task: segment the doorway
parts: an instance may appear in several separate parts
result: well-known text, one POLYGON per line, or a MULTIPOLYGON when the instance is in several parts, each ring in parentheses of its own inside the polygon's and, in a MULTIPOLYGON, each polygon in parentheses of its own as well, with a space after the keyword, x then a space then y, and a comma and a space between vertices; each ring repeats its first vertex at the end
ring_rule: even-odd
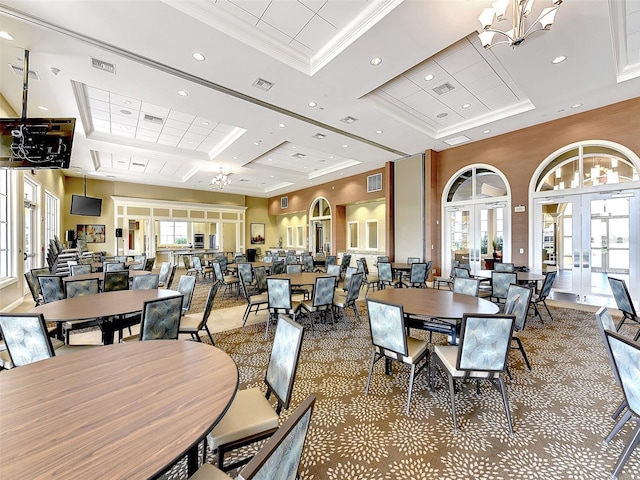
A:
POLYGON ((328 201, 323 197, 318 197, 313 203, 310 209, 309 216, 309 231, 314 233, 310 236, 311 244, 309 247, 313 255, 324 253, 329 255, 331 251, 331 224, 332 220, 331 207, 328 201))

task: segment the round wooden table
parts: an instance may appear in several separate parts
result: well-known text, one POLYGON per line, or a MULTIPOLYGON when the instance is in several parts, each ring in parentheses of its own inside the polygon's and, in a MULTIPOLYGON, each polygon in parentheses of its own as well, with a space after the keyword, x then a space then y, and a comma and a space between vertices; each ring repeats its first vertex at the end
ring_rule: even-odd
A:
MULTIPOLYGON (((63 282, 73 281, 80 280, 99 279, 101 283, 104 281, 105 272, 92 272, 94 273, 80 274, 73 276, 68 276, 63 278, 63 282)), ((148 275, 152 273, 148 271, 142 270, 128 270, 129 278, 136 276, 144 275, 148 275)))
POLYGON ((2 372, 0 383, 0 424, 2 428, 2 447, 0 451, 0 477, 8 479, 135 479, 154 478, 187 454, 189 477, 197 470, 197 445, 215 426, 234 398, 238 383, 238 370, 232 359, 220 349, 199 342, 159 340, 116 344, 78 351, 2 372))
MULTIPOLYGON (((120 317, 129 314, 141 312, 144 302, 152 300, 182 295, 179 291, 160 289, 150 289, 148 290, 124 290, 107 292, 61 300, 38 306, 32 309, 29 313, 42 313, 46 321, 59 322, 88 319, 102 317, 120 317)), ((113 343, 113 337, 116 329, 132 326, 121 322, 107 321, 101 325, 103 333, 103 340, 105 344, 113 343)))

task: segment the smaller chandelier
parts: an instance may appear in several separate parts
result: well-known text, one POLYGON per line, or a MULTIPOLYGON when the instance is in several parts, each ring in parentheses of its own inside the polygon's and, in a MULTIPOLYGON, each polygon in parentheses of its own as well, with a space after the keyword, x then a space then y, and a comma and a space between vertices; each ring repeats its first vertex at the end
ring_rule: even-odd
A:
POLYGON ((543 9, 535 22, 526 28, 526 20, 533 7, 534 0, 497 0, 492 5, 493 8, 485 8, 478 18, 482 26, 483 31, 478 35, 484 48, 490 48, 496 45, 506 44, 512 47, 518 46, 528 37, 532 34, 541 30, 549 30, 554 20, 556 12, 563 0, 552 0, 552 6, 543 9), (503 31, 491 28, 495 18, 498 22, 507 21, 511 23, 511 30, 503 31), (503 36, 504 40, 492 43, 493 39, 496 34, 503 36), (512 15, 510 19, 506 17, 507 8, 511 5, 512 15))
POLYGON ((223 173, 222 168, 220 168, 220 172, 212 179, 211 184, 215 187, 220 189, 224 189, 226 187, 231 184, 231 180, 228 177, 228 175, 223 173))

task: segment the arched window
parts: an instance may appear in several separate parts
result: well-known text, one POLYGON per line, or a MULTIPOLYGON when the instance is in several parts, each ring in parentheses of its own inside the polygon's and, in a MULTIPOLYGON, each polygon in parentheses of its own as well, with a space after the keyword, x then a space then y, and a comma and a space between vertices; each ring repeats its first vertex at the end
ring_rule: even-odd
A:
POLYGON ((332 218, 331 207, 327 199, 323 197, 317 197, 311 205, 309 212, 309 218, 310 248, 313 254, 322 253, 327 253, 331 252, 331 228, 332 218))

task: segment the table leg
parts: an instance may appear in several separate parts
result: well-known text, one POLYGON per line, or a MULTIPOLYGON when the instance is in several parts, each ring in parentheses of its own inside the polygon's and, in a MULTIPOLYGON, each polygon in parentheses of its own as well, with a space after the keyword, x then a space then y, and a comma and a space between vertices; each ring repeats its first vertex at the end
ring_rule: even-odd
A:
POLYGON ((198 444, 197 444, 190 448, 187 454, 187 467, 188 471, 187 473, 189 478, 195 474, 198 469, 198 444))
POLYGON ((390 375, 392 374, 392 363, 391 359, 387 358, 385 358, 385 374, 390 375))

